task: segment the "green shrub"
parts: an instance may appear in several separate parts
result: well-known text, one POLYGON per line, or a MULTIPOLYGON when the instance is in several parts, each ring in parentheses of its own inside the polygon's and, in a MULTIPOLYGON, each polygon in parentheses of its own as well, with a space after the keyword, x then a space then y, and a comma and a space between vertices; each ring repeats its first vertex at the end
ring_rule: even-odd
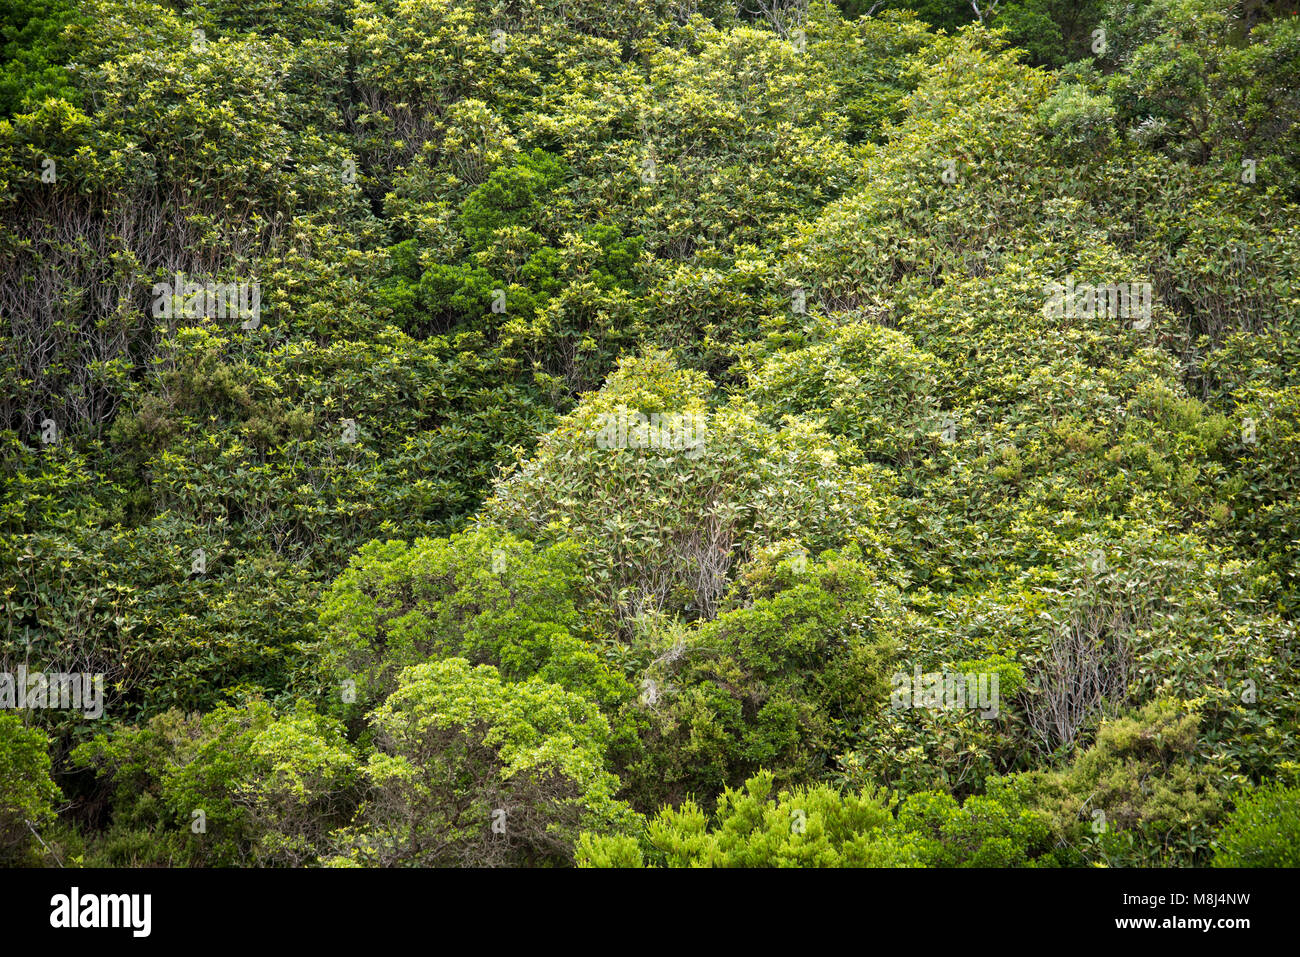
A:
POLYGON ((780 787, 818 778, 843 743, 845 733, 887 703, 886 673, 895 649, 891 634, 902 611, 897 590, 879 581, 855 549, 841 554, 826 552, 816 561, 788 555, 778 575, 767 581, 754 577, 748 603, 684 634, 673 634, 642 675, 642 696, 633 707, 644 716, 647 757, 624 773, 639 806, 679 801, 691 794, 704 803, 722 787, 735 787, 760 769, 767 769, 780 787))
POLYGON ((1214 867, 1300 867, 1300 788, 1273 784, 1259 787, 1240 796, 1215 837, 1214 867))
POLYGON ((578 845, 578 866, 597 867, 667 866, 672 867, 1007 867, 1051 863, 1052 832, 1046 814, 1020 805, 1012 791, 993 797, 971 797, 962 806, 947 794, 921 792, 903 799, 879 790, 840 794, 825 785, 797 787, 777 792, 772 774, 762 771, 736 789, 725 788, 711 816, 690 799, 678 807, 665 807, 635 833, 583 834, 578 845))
POLYGON ((1207 862, 1213 826, 1221 819, 1225 801, 1217 769, 1200 755, 1199 716, 1176 701, 1158 700, 1130 715, 1103 722, 1094 745, 1079 755, 1071 765, 1060 771, 1039 770, 1016 775, 1001 785, 1050 817, 1052 830, 1066 853, 1084 860, 1119 866, 1189 866, 1207 862))

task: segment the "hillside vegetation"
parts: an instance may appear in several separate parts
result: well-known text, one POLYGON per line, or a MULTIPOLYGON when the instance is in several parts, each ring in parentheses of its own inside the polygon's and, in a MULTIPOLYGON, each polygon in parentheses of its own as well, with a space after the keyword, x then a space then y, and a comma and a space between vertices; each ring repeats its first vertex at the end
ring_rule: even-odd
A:
POLYGON ((50 866, 1300 866, 1300 16, 1281 0, 810 2, 806 0, 207 0, 2 0, 0 81, 0 673, 102 675, 102 714, 0 700, 0 864, 50 866))

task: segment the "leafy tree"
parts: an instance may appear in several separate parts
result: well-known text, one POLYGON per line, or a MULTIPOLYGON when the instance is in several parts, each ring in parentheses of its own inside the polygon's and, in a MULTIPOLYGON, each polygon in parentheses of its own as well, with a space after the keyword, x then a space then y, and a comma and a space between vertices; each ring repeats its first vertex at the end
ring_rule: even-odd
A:
POLYGON ((569 862, 579 827, 610 827, 627 813, 613 797, 619 783, 603 766, 610 726, 590 702, 536 678, 514 683, 503 680, 496 668, 454 657, 409 668, 400 675, 398 689, 370 715, 378 745, 364 768, 370 790, 355 825, 339 833, 340 853, 328 862, 334 865, 422 866, 471 865, 550 866, 569 862))
POLYGON ((890 634, 902 612, 895 589, 879 581, 855 549, 838 556, 828 551, 816 563, 797 553, 784 555, 776 573, 767 579, 755 569, 747 602, 684 635, 668 636, 663 651, 645 669, 639 706, 649 714, 648 760, 625 774, 643 806, 693 795, 703 801, 723 787, 734 786, 764 767, 781 786, 816 778, 846 731, 887 703, 885 671, 894 649, 890 634))
POLYGON ((354 799, 357 759, 337 723, 318 714, 304 702, 282 715, 264 701, 252 700, 240 707, 220 707, 202 716, 169 711, 138 727, 121 727, 79 747, 73 757, 113 783, 114 798, 113 826, 101 852, 105 863, 115 866, 166 861, 171 853, 189 865, 301 865, 316 860, 332 822, 342 824, 354 799), (132 856, 140 845, 134 838, 143 830, 149 834, 145 862, 132 856))
POLYGON ((43 860, 39 832, 54 822, 62 793, 50 778, 51 766, 47 736, 38 729, 25 727, 18 715, 0 714, 0 862, 7 866, 27 866, 43 860))
POLYGON ((453 657, 495 666, 506 680, 521 681, 535 676, 611 708, 632 695, 632 688, 602 661, 590 640, 593 636, 575 604, 582 578, 575 545, 563 541, 545 549, 487 527, 442 539, 417 541, 412 547, 400 542, 373 542, 361 549, 325 598, 320 617, 327 635, 315 653, 335 692, 343 681, 353 681, 357 708, 377 705, 395 691, 398 672, 426 661, 453 657))

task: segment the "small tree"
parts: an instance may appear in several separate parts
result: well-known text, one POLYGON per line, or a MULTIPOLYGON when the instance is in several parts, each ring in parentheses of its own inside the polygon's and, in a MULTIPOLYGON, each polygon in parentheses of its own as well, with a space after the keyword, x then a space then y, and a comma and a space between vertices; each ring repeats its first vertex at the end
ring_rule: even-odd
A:
POLYGON ((7 866, 31 865, 37 861, 36 849, 40 828, 53 822, 56 815, 55 803, 61 799, 61 793, 50 777, 51 762, 48 752, 48 739, 41 730, 25 728, 17 716, 0 714, 0 865, 7 866))
POLYGON ((329 863, 388 866, 491 866, 555 865, 568 863, 581 826, 608 827, 626 811, 612 798, 619 781, 604 769, 604 752, 609 733, 608 723, 591 702, 537 679, 512 684, 503 680, 496 668, 453 658, 409 668, 400 675, 398 690, 370 716, 378 747, 366 769, 372 790, 353 827, 340 832, 341 854, 329 863))

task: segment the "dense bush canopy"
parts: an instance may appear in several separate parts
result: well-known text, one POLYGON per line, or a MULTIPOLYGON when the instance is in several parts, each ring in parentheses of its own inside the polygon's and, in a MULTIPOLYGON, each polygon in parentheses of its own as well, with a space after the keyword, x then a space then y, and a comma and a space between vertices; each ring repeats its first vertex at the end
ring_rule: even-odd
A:
POLYGON ((156 0, 0 1, 0 864, 147 866, 1297 866, 1300 772, 1300 16, 1284 0, 894 0, 841 2, 356 0, 182 4, 156 0), (34 674, 101 677, 100 715, 63 704, 34 674))

